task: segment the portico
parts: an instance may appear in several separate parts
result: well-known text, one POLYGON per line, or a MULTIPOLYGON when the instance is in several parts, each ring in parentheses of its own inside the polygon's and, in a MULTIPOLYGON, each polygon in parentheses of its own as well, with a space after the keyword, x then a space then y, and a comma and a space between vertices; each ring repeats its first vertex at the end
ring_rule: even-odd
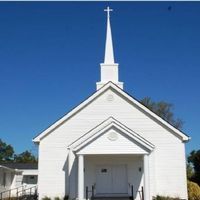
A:
POLYGON ((91 189, 93 185, 95 189, 94 194, 97 196, 105 197, 112 196, 130 196, 132 185, 134 188, 134 197, 139 200, 139 196, 138 192, 144 187, 144 196, 145 200, 149 200, 149 155, 153 150, 154 146, 146 140, 113 118, 109 118, 103 123, 90 131, 71 145, 69 147, 72 154, 77 157, 78 163, 78 193, 77 195, 79 200, 85 199, 85 189, 87 185, 91 189))
MULTIPOLYGON (((149 178, 148 159, 148 155, 122 155, 118 157, 122 159, 117 159, 117 155, 111 155, 107 156, 103 155, 96 156, 96 159, 100 161, 92 164, 86 162, 89 161, 96 160, 88 155, 78 155, 78 199, 85 199, 86 197, 85 190, 87 186, 91 190, 94 185, 94 193, 95 197, 127 197, 131 196, 131 185, 134 189, 134 199, 140 200, 142 186, 144 189, 144 199, 149 199, 149 178), (107 161, 100 164, 103 157, 104 157, 103 161, 112 158, 112 162, 116 159, 116 161, 119 160, 123 160, 123 162, 117 162, 111 163, 107 161), (131 171, 130 168, 132 164, 136 167, 131 171), (132 158, 132 161, 128 161, 128 165, 125 160, 132 158), (111 177, 109 171, 111 169, 111 173, 113 173, 113 177, 111 177), (102 179, 101 178, 102 176, 107 177, 102 179), (104 173, 106 175, 100 175, 104 173), (85 172, 83 171, 85 167, 85 172), (92 169, 92 171, 87 171, 92 169)), ((91 192, 88 197, 91 198, 91 192)))

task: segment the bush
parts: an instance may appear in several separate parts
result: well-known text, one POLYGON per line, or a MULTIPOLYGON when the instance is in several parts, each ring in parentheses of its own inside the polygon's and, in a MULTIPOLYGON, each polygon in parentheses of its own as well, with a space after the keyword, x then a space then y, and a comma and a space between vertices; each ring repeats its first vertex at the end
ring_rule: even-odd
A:
POLYGON ((66 194, 63 199, 64 200, 68 200, 69 198, 68 194, 67 196, 66 194))
POLYGON ((188 199, 191 200, 200 200, 200 188, 197 183, 196 183, 189 181, 188 182, 188 199))
POLYGON ((41 199, 43 200, 51 200, 51 198, 46 196, 41 199))
POLYGON ((61 200, 60 197, 55 197, 54 200, 61 200))
POLYGON ((167 196, 162 196, 156 195, 158 196, 154 197, 154 200, 182 200, 180 198, 176 197, 175 198, 167 196))

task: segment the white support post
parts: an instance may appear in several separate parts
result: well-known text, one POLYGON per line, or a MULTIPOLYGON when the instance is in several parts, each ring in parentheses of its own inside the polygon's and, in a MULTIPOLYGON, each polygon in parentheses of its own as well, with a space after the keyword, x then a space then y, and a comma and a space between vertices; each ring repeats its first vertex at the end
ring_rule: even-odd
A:
POLYGON ((68 194, 70 199, 72 197, 72 193, 73 189, 70 188, 75 186, 73 185, 72 184, 73 180, 71 180, 72 178, 71 179, 72 175, 72 169, 75 158, 75 156, 71 149, 69 149, 68 154, 68 194))
POLYGON ((78 155, 78 198, 79 200, 83 200, 84 198, 84 156, 82 155, 78 155))
POLYGON ((149 155, 146 155, 145 153, 144 158, 144 200, 150 200, 150 193, 149 188, 150 190, 149 186, 150 188, 149 177, 149 155))

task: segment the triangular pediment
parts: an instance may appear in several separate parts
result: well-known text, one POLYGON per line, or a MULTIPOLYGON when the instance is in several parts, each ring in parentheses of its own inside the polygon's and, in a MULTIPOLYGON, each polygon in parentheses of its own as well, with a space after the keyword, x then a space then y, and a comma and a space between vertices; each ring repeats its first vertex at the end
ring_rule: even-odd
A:
POLYGON ((78 139, 70 145, 69 146, 70 149, 78 154, 146 154, 150 152, 154 149, 154 145, 138 134, 121 123, 117 120, 111 117, 106 120, 94 128, 78 139))

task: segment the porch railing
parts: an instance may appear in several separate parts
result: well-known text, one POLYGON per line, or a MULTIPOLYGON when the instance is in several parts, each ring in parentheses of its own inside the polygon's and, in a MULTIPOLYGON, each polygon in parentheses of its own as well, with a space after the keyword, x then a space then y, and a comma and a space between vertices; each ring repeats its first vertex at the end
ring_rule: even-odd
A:
POLYGON ((131 200, 134 200, 134 192, 133 185, 131 185, 131 200))
POLYGON ((18 192, 17 197, 24 197, 22 196, 29 197, 33 197, 33 199, 37 199, 37 186, 32 186, 32 187, 24 189, 23 190, 18 192))
POLYGON ((140 200, 144 200, 144 189, 142 185, 141 190, 138 190, 139 196, 140 196, 140 200))
POLYGON ((30 197, 30 196, 34 198, 32 199, 37 199, 37 186, 34 186, 29 188, 25 188, 24 184, 23 186, 22 186, 15 188, 7 190, 4 191, 0 193, 0 200, 6 199, 11 200, 12 197, 17 197, 15 198, 20 199, 22 197, 27 196, 25 197, 30 197))
MULTIPOLYGON (((86 200, 89 200, 89 195, 91 192, 91 200, 95 199, 94 198, 94 192, 95 188, 93 184, 92 186, 92 191, 91 189, 90 191, 88 186, 86 186, 86 200)), ((144 189, 142 185, 141 190, 136 191, 139 193, 140 199, 140 200, 144 200, 144 189)), ((134 200, 134 188, 132 184, 131 187, 129 183, 129 187, 131 188, 131 192, 130 195, 131 193, 130 200, 134 200)))
POLYGON ((19 186, 19 187, 7 190, 1 192, 0 195, 0 200, 2 200, 4 198, 8 198, 9 199, 13 196, 15 196, 13 193, 17 193, 16 194, 17 197, 18 191, 23 190, 23 187, 25 186, 19 186))
POLYGON ((91 199, 95 198, 94 197, 94 185, 92 185, 92 190, 89 190, 88 186, 86 186, 86 200, 89 200, 89 193, 91 193, 91 199))

